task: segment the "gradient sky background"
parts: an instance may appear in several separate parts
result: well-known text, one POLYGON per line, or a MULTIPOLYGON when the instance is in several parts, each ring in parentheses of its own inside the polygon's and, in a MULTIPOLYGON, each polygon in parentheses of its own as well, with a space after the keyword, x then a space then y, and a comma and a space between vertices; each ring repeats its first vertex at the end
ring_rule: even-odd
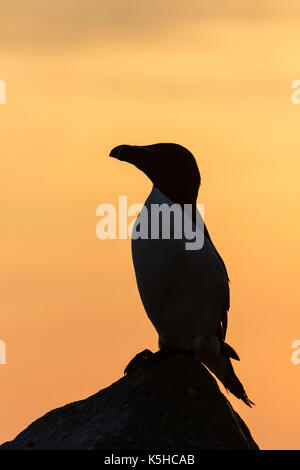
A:
POLYGON ((291 363, 292 341, 300 338, 299 261, 299 236, 300 107, 291 103, 291 82, 300 78, 300 4, 296 1, 183 1, 176 0, 128 1, 64 0, 48 2, 18 0, 1 5, 0 26, 0 78, 7 84, 7 105, 0 105, 1 133, 1 294, 0 338, 7 344, 7 365, 1 365, 0 442, 11 439, 32 421, 51 409, 87 397, 120 377, 124 367, 134 354, 145 348, 156 348, 157 338, 139 299, 132 266, 129 240, 101 241, 96 238, 96 208, 102 201, 117 204, 119 195, 128 195, 129 204, 145 201, 152 184, 133 167, 108 158, 109 149, 121 143, 146 144, 162 141, 177 142, 189 148, 196 157, 203 178, 198 201, 205 204, 205 216, 209 231, 228 268, 231 284, 231 308, 229 316, 228 342, 239 352, 242 362, 235 367, 256 407, 250 410, 231 396, 230 401, 246 422, 259 445, 265 449, 300 449, 300 367, 291 363))

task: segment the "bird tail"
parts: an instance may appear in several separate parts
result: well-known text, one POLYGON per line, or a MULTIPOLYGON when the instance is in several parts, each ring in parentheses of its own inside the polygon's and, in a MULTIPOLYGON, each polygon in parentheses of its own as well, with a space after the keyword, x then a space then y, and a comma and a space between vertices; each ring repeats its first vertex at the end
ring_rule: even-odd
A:
POLYGON ((221 355, 213 361, 203 362, 216 376, 223 384, 227 391, 229 391, 238 398, 242 400, 247 406, 252 407, 254 404, 248 397, 246 392, 242 384, 235 373, 231 362, 228 356, 221 355))

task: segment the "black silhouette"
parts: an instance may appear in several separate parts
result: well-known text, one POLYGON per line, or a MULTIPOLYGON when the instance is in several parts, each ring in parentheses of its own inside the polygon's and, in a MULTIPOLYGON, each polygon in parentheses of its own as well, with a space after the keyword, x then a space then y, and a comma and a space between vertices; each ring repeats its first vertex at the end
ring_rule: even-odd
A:
MULTIPOLYGON (((225 264, 214 246, 207 229, 204 224, 204 243, 201 249, 189 252, 185 248, 185 238, 175 240, 143 238, 132 239, 132 252, 138 287, 145 309, 159 336, 160 358, 165 354, 172 354, 172 349, 191 352, 217 376, 228 390, 241 399, 249 406, 253 403, 249 399, 231 364, 231 359, 239 360, 237 353, 225 341, 227 326, 227 313, 230 307, 229 280, 225 264)), ((196 202, 201 179, 195 158, 187 149, 177 144, 163 143, 145 146, 119 145, 110 152, 110 156, 132 164, 145 173, 153 183, 153 188, 144 206, 149 211, 154 204, 164 204, 170 207, 174 204, 179 204, 183 212, 188 203, 192 208, 191 215, 195 228, 198 224, 198 212, 196 202)), ((127 373, 146 363, 151 364, 154 359, 150 351, 146 350, 136 356, 126 368, 127 373)), ((141 213, 136 222, 136 228, 141 224, 141 213)))

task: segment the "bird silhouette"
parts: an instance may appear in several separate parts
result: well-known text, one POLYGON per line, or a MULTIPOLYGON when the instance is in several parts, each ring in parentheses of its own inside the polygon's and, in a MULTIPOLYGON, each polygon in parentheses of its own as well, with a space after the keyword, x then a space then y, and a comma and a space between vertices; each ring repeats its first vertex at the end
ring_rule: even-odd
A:
MULTIPOLYGON (((153 188, 135 222, 132 239, 132 254, 138 288, 145 309, 159 336, 159 346, 161 354, 174 350, 193 355, 206 366, 223 384, 228 390, 250 407, 253 403, 248 397, 232 366, 231 359, 239 360, 238 354, 225 340, 227 328, 227 317, 230 306, 229 280, 225 264, 215 247, 197 207, 197 198, 201 180, 196 160, 190 151, 180 145, 171 143, 160 143, 146 146, 119 145, 110 152, 111 157, 132 164, 144 173, 153 182, 153 188), (195 235, 202 235, 200 247, 193 249, 190 238, 182 229, 178 236, 178 223, 184 224, 189 221, 195 235), (169 216, 167 229, 163 228, 165 214, 169 216), (160 217, 153 219, 153 208, 160 217), (149 233, 144 235, 145 227, 149 233)), ((137 355, 124 371, 129 372, 139 364, 141 360, 150 361, 152 353, 148 349, 137 355)))

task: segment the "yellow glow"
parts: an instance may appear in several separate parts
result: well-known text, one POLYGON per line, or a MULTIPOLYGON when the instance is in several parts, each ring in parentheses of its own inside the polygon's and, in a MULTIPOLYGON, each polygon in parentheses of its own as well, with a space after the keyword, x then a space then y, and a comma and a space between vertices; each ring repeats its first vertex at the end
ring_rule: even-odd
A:
POLYGON ((42 14, 36 2, 20 2, 15 9, 6 7, 1 16, 1 77, 7 85, 7 104, 0 106, 1 132, 1 301, 0 338, 7 344, 7 365, 1 365, 0 441, 11 439, 28 424, 48 410, 89 395, 120 377, 125 365, 136 352, 146 348, 156 348, 156 335, 145 314, 137 292, 128 241, 100 241, 95 237, 96 207, 103 202, 117 203, 119 195, 127 194, 129 203, 144 201, 151 187, 150 182, 134 168, 108 158, 109 149, 121 143, 146 144, 162 141, 177 142, 189 148, 197 158, 202 178, 198 203, 205 203, 205 216, 210 233, 228 268, 231 281, 232 306, 229 315, 229 343, 240 353, 241 361, 235 368, 256 406, 252 411, 230 396, 231 402, 244 419, 261 447, 271 449, 300 449, 300 421, 299 398, 300 367, 291 363, 291 343, 300 337, 299 262, 299 204, 300 106, 291 103, 291 82, 299 77, 298 47, 300 31, 294 8, 299 8, 296 2, 267 2, 262 9, 256 1, 246 10, 233 0, 232 8, 221 9, 222 2, 216 2, 215 9, 205 2, 206 10, 198 11, 196 2, 183 15, 179 2, 164 2, 169 8, 160 13, 160 2, 154 2, 152 13, 138 2, 132 2, 130 14, 117 15, 118 2, 98 2, 96 20, 92 10, 93 2, 52 2, 42 14))

